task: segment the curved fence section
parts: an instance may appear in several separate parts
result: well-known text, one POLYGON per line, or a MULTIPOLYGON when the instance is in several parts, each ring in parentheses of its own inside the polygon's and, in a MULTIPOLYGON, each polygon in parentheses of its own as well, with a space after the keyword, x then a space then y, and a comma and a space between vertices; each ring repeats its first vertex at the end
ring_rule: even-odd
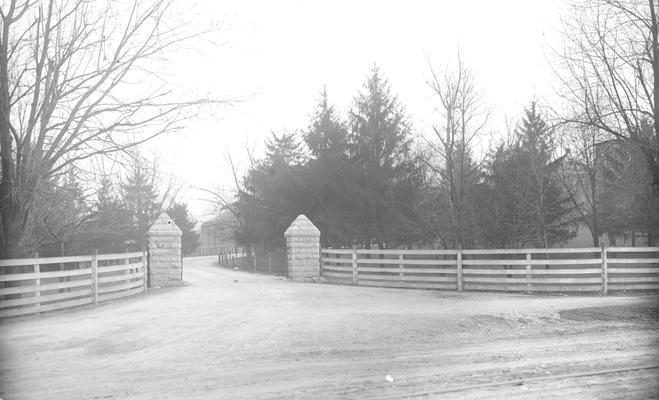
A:
POLYGON ((134 295, 146 291, 146 255, 142 252, 65 257, 0 260, 0 317, 6 317, 38 313, 97 303, 134 295))
POLYGON ((330 282, 371 286, 397 287, 467 291, 504 291, 532 293, 537 292, 595 292, 659 290, 659 247, 604 247, 598 248, 550 249, 418 250, 321 249, 321 275, 330 282))

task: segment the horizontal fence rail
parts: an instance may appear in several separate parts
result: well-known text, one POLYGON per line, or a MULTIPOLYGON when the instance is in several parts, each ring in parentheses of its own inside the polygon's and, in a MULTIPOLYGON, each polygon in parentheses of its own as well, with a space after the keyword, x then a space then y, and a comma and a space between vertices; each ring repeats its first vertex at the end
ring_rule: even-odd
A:
POLYGON ((122 298, 144 292, 146 288, 146 254, 142 252, 64 257, 35 258, 0 260, 0 318, 45 312, 86 305, 122 298))
POLYGON ((609 292, 659 290, 659 247, 604 247, 600 248, 550 249, 407 250, 327 249, 321 249, 321 276, 331 282, 370 286, 394 287, 467 291, 504 291, 534 293, 539 292, 592 292, 605 294, 609 292))

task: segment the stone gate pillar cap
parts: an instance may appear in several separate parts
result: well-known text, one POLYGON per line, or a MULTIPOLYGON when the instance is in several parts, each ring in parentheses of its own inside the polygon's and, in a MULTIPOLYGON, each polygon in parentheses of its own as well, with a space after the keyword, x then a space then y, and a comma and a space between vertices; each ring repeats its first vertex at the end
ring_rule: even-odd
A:
POLYGON ((300 214, 291 224, 286 230, 284 234, 286 237, 291 236, 320 236, 320 232, 316 226, 304 215, 300 214))
POLYGON ((150 228, 147 235, 151 237, 156 236, 181 236, 182 232, 172 219, 170 218, 168 214, 163 212, 156 220, 150 228))

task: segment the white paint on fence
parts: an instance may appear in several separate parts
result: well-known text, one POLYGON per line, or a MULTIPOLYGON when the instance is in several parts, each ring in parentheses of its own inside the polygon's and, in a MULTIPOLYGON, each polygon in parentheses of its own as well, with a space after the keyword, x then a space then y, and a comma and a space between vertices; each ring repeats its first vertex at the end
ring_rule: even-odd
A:
POLYGON ((92 304, 134 295, 146 291, 145 280, 146 254, 142 252, 83 256, 0 260, 0 282, 4 282, 0 288, 0 317, 18 316, 92 304))
POLYGON ((336 249, 321 249, 322 276, 332 282, 371 286, 456 290, 514 291, 523 292, 600 292, 604 294, 613 291, 659 290, 659 247, 601 247, 603 248, 550 249, 408 250, 336 249))

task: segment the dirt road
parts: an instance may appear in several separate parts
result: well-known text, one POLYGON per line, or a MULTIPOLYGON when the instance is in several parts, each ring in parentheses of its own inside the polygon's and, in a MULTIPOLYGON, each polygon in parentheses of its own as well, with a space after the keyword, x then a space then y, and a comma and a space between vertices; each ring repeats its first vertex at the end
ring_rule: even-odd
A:
POLYGON ((609 369, 659 364, 659 333, 657 297, 577 297, 445 292, 372 288, 302 283, 222 269, 210 258, 190 258, 184 262, 185 287, 151 291, 146 295, 89 308, 0 322, 0 397, 6 400, 37 399, 169 399, 331 398, 538 398, 638 398, 659 397, 659 369, 646 369, 601 375, 543 380, 534 378, 609 369), (511 381, 499 386, 463 387, 511 381), (460 391, 440 393, 458 387, 460 391))

